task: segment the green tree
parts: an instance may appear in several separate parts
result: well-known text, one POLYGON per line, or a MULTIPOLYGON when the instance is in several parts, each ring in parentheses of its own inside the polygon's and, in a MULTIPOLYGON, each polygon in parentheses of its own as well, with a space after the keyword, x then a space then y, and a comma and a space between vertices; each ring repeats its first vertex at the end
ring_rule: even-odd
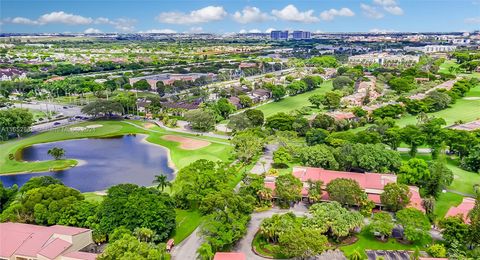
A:
POLYGON ((241 104, 243 108, 247 108, 253 106, 253 102, 251 98, 249 96, 245 95, 239 95, 238 97, 240 100, 240 104, 241 104))
POLYGON ((306 134, 305 138, 306 140, 307 145, 312 146, 325 143, 326 139, 329 135, 329 133, 327 130, 321 129, 310 129, 306 134))
POLYGON ((402 225, 404 230, 404 238, 414 243, 424 244, 430 241, 431 239, 429 232, 430 228, 430 223, 428 219, 423 212, 417 209, 413 208, 406 208, 397 212, 396 216, 398 224, 402 225))
POLYGON ((233 144, 236 154, 237 158, 243 162, 249 162, 257 155, 262 152, 265 143, 265 139, 261 136, 260 136, 254 131, 248 130, 244 130, 246 131, 239 132, 232 138, 231 143, 233 144))
POLYGON ((347 87, 349 87, 347 88, 353 87, 354 83, 355 82, 348 77, 346 76, 339 76, 335 78, 332 83, 333 87, 333 89, 338 90, 342 90, 347 87))
POLYGON ((252 127, 252 123, 250 119, 247 117, 246 113, 242 113, 238 114, 230 116, 229 121, 227 125, 227 127, 235 131, 241 131, 246 129, 252 127))
POLYGON ((367 229, 371 234, 377 236, 378 234, 381 238, 381 240, 384 240, 390 236, 394 227, 394 223, 392 217, 389 213, 385 212, 379 212, 374 214, 370 223, 367 228, 367 229))
POLYGON ((4 187, 3 183, 0 180, 0 213, 10 205, 10 204, 14 199, 18 191, 18 187, 17 185, 13 185, 10 187, 4 187))
POLYGON ((286 175, 281 175, 276 178, 275 185, 275 193, 279 200, 280 206, 288 208, 292 202, 298 201, 301 197, 300 195, 303 185, 301 181, 291 174, 284 174, 286 175))
POLYGON ((54 147, 50 149, 49 149, 47 153, 51 156, 56 160, 58 160, 65 156, 65 150, 62 148, 54 147))
POLYGON ((138 239, 131 235, 126 234, 121 238, 113 242, 108 244, 103 253, 98 256, 98 260, 105 260, 128 259, 140 259, 157 260, 159 259, 164 260, 169 259, 166 253, 165 248, 162 244, 157 246, 151 243, 141 242, 138 239))
POLYGON ((148 80, 143 79, 138 81, 137 80, 134 84, 133 82, 133 88, 137 90, 143 90, 143 91, 151 89, 150 88, 150 84, 146 81, 148 80))
POLYGON ((263 126, 264 120, 264 115, 262 111, 261 110, 253 109, 248 109, 250 110, 246 110, 245 113, 248 118, 254 127, 259 127, 263 126))
POLYGON ((233 113, 236 109, 234 105, 229 102, 228 99, 224 98, 220 98, 215 104, 213 108, 215 112, 223 118, 223 119, 227 119, 229 115, 233 113))
POLYGON ((100 225, 103 231, 108 234, 113 231, 116 227, 123 226, 132 231, 139 227, 149 228, 157 234, 159 240, 162 241, 168 238, 172 234, 175 229, 175 214, 174 202, 168 194, 159 192, 158 189, 141 187, 133 184, 121 184, 109 188, 99 210, 100 225))
POLYGON ((14 134, 18 137, 30 131, 30 128, 34 122, 33 115, 27 109, 13 108, 4 109, 0 110, 0 127, 0 139, 7 140, 10 134, 14 134))
POLYGON ((311 146, 301 148, 298 152, 298 157, 302 164, 308 166, 315 167, 319 167, 329 169, 338 169, 338 163, 335 158, 331 148, 323 144, 311 146))
POLYGON ((463 158, 461 162, 461 167, 470 171, 480 173, 480 145, 477 145, 471 149, 468 154, 468 155, 463 158))
POLYGON ((402 183, 414 185, 421 186, 425 185, 430 178, 431 174, 427 163, 422 159, 412 158, 402 164, 398 173, 399 177, 399 182, 402 183))
POLYGON ((114 114, 123 114, 124 110, 122 104, 114 100, 104 100, 100 99, 92 102, 83 107, 81 111, 86 114, 89 115, 96 117, 100 115, 111 117, 114 114))
POLYGON ((273 115, 267 118, 265 126, 274 130, 285 131, 289 131, 293 130, 293 124, 295 120, 295 117, 286 114, 282 112, 273 115))
POLYGON ((401 129, 400 134, 403 141, 410 146, 410 150, 409 153, 411 157, 415 157, 417 152, 418 146, 419 146, 425 143, 426 137, 425 135, 418 126, 412 125, 408 125, 401 129))
POLYGON ((185 113, 185 119, 190 125, 193 129, 205 132, 209 131, 213 129, 216 122, 215 116, 213 112, 211 110, 205 109, 194 109, 196 110, 191 110, 185 113))
POLYGON ((408 186, 404 184, 388 183, 384 188, 384 192, 380 196, 381 201, 383 205, 384 205, 390 210, 395 212, 404 208, 410 203, 410 199, 412 195, 408 186))
POLYGON ((276 251, 280 254, 289 257, 299 257, 304 259, 318 255, 325 251, 328 247, 328 241, 327 237, 322 234, 319 230, 311 229, 304 229, 290 230, 284 233, 281 233, 279 237, 279 246, 276 251))
POLYGON ((210 244, 205 242, 204 244, 203 242, 197 250, 197 252, 201 260, 212 260, 214 256, 214 254, 212 250, 212 248, 210 244))
POLYGON ((163 192, 166 187, 171 187, 172 185, 172 183, 168 181, 167 176, 163 174, 159 175, 155 175, 154 178, 155 176, 153 183, 156 184, 157 184, 157 189, 161 190, 163 192))
POLYGON ((307 182, 308 184, 308 198, 311 203, 315 203, 320 201, 322 197, 323 191, 323 185, 324 185, 323 181, 319 180, 317 181, 313 181, 309 179, 307 182))
POLYGON ((327 109, 332 110, 336 109, 340 107, 340 103, 342 96, 342 94, 336 91, 332 91, 325 93, 325 94, 321 102, 323 106, 325 106, 327 109))
POLYGON ((447 253, 446 248, 441 244, 434 244, 427 248, 426 251, 430 256, 437 258, 445 258, 447 253))
POLYGON ((430 174, 430 178, 428 178, 423 186, 426 195, 430 195, 436 198, 441 194, 442 190, 451 185, 453 181, 454 176, 452 170, 447 167, 446 162, 444 156, 443 156, 438 159, 430 164, 429 168, 430 174))
POLYGON ((349 206, 358 205, 360 199, 363 195, 365 193, 358 183, 358 182, 352 179, 343 178, 339 178, 333 180, 327 184, 326 189, 329 195, 329 200, 336 201, 343 205, 349 206))
POLYGON ((320 108, 320 104, 321 106, 324 98, 324 96, 320 94, 313 94, 315 95, 311 95, 308 99, 308 100, 311 104, 317 108, 320 108))

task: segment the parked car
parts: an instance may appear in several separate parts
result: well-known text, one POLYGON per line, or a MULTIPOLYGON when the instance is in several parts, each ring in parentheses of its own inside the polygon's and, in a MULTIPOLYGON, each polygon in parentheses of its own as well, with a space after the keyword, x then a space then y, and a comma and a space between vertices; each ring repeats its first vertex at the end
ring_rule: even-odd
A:
POLYGON ((54 122, 53 126, 54 124, 56 126, 62 124, 59 122, 54 122))

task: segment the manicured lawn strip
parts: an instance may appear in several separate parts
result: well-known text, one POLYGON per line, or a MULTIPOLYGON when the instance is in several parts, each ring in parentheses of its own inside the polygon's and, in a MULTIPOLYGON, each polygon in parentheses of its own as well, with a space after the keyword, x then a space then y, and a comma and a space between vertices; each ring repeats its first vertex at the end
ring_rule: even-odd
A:
POLYGON ((442 219, 446 214, 451 207, 453 206, 457 206, 462 202, 463 198, 463 196, 454 193, 448 192, 444 193, 442 193, 439 197, 436 202, 434 213, 436 215, 437 219, 438 220, 442 219))
POLYGON ((102 202, 105 196, 104 195, 100 195, 95 192, 86 192, 82 194, 85 196, 85 200, 95 202, 102 202))
POLYGON ((422 245, 410 244, 402 244, 396 241, 395 239, 391 238, 386 242, 382 242, 378 240, 367 232, 363 230, 358 234, 357 233, 358 240, 354 243, 350 245, 340 247, 340 251, 341 249, 347 257, 357 250, 361 252, 368 249, 373 250, 405 250, 414 251, 418 247, 422 250, 422 245))
POLYGON ((203 220, 203 216, 198 211, 194 211, 186 210, 176 209, 176 229, 175 233, 173 237, 174 240, 177 245, 191 234, 200 224, 203 220))
MULTIPOLYGON (((277 113, 282 112, 288 113, 289 112, 300 108, 306 106, 311 106, 311 104, 308 100, 309 97, 315 94, 323 94, 327 92, 332 90, 332 81, 329 80, 324 82, 321 87, 311 91, 294 96, 285 97, 285 98, 277 102, 272 102, 258 107, 255 109, 261 110, 264 114, 265 118, 277 113)), ((311 109, 314 111, 319 111, 316 109, 311 109)))

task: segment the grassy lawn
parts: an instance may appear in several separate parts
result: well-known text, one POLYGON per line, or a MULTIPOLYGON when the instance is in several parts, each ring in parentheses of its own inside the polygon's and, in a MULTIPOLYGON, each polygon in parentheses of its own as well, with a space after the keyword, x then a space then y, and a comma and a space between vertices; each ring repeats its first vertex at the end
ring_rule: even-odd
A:
POLYGON ((436 202, 434 213, 437 217, 437 219, 440 219, 444 217, 448 211, 452 206, 457 206, 462 202, 463 198, 463 196, 454 193, 448 192, 444 193, 442 193, 439 197, 436 202))
POLYGON ((86 192, 82 194, 85 196, 85 200, 95 202, 102 202, 104 198, 104 195, 100 195, 94 192, 86 192))
MULTIPOLYGON (((445 119, 447 126, 454 124, 454 122, 461 120, 465 122, 473 121, 480 118, 480 99, 474 100, 470 100, 462 98, 457 99, 456 103, 451 105, 449 108, 436 112, 432 113, 428 113, 429 116, 433 116, 445 119)), ((400 126, 404 126, 410 124, 416 124, 417 120, 416 116, 406 116, 399 119, 395 122, 400 126)), ((471 89, 467 94, 466 97, 480 97, 480 85, 475 86, 477 87, 471 89)))
POLYGON ((192 211, 186 210, 176 209, 176 230, 173 239, 177 245, 186 238, 199 226, 203 219, 203 216, 197 211, 192 211))
POLYGON ((9 154, 15 154, 21 149, 35 144, 73 139, 92 137, 105 137, 132 133, 137 134, 149 134, 147 141, 164 146, 169 149, 172 160, 177 169, 181 168, 198 159, 221 160, 228 161, 230 157, 232 147, 228 145, 226 140, 205 137, 173 132, 164 131, 160 130, 155 132, 144 130, 121 121, 96 121, 92 122, 82 123, 74 126, 85 126, 93 124, 99 124, 104 125, 91 131, 68 131, 73 126, 70 126, 20 139, 0 143, 2 147, 0 151, 0 173, 31 172, 37 172, 68 168, 76 165, 76 161, 72 159, 42 161, 36 162, 26 162, 9 159, 9 154), (164 140, 160 137, 165 134, 177 135, 211 141, 211 144, 206 147, 195 150, 186 150, 179 148, 179 143, 164 140))
POLYGON ((366 231, 361 231, 357 236, 359 240, 350 245, 339 247, 345 254, 347 256, 351 255, 355 250, 362 252, 367 249, 376 250, 415 250, 417 246, 421 249, 423 247, 415 244, 402 244, 391 238, 386 242, 382 242, 376 239, 366 231))
MULTIPOLYGON (((272 102, 258 107, 257 109, 261 110, 264 114, 265 118, 277 113, 282 112, 288 113, 289 112, 300 108, 305 106, 309 106, 312 104, 308 100, 309 97, 315 94, 323 94, 331 90, 332 90, 332 81, 325 81, 321 87, 316 89, 312 91, 293 96, 286 97, 280 101, 276 102, 272 102)), ((318 111, 318 109, 311 109, 314 111, 318 111)))

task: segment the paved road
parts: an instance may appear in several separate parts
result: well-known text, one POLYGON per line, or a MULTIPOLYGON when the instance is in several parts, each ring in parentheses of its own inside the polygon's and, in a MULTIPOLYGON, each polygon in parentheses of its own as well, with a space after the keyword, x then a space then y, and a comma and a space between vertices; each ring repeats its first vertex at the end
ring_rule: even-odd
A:
POLYGON ((265 148, 264 154, 261 156, 253 168, 252 167, 251 173, 257 174, 261 174, 268 171, 271 167, 273 162, 273 152, 274 152, 279 148, 279 144, 268 144, 265 148), (261 163, 264 162, 264 164, 261 163))
POLYGON ((283 209, 275 208, 265 212, 253 213, 251 219, 247 228, 247 234, 238 242, 233 251, 237 252, 241 252, 245 254, 248 260, 257 259, 266 259, 255 254, 252 250, 252 242, 256 233, 258 230, 263 219, 268 218, 275 214, 291 212, 298 216, 302 216, 306 215, 308 211, 307 207, 303 203, 299 203, 292 208, 287 210, 283 209))
MULTIPOLYGON (((418 153, 424 154, 431 153, 431 149, 429 148, 418 148, 417 150, 417 154, 418 153)), ((396 149, 398 150, 396 151, 403 152, 409 152, 410 150, 410 148, 400 147, 396 149)))
POLYGON ((203 242, 203 241, 199 233, 199 231, 200 227, 198 227, 194 232, 179 244, 174 247, 171 253, 172 259, 183 260, 192 260, 197 259, 197 254, 196 252, 198 248, 203 242))
POLYGON ((79 115, 83 115, 81 112, 81 107, 79 106, 70 106, 72 105, 66 106, 61 104, 49 102, 38 102, 29 104, 23 103, 24 104, 19 103, 14 103, 14 106, 17 107, 25 108, 43 111, 46 112, 55 112, 58 114, 62 114, 65 116, 69 117, 79 115))

